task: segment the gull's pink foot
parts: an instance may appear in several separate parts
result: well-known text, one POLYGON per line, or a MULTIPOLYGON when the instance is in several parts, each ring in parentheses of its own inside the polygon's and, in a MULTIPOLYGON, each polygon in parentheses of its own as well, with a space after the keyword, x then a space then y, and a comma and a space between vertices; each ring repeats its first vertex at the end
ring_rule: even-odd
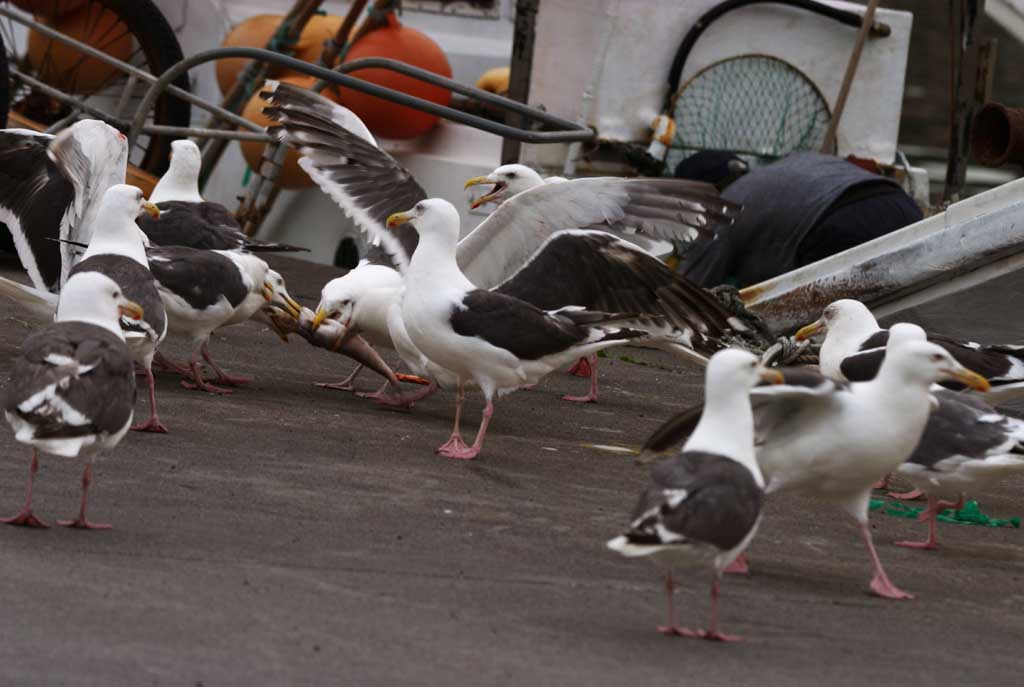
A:
POLYGON ((750 575, 749 563, 745 554, 741 554, 722 570, 724 574, 750 575))
POLYGON ((939 548, 938 543, 930 540, 926 540, 924 541, 900 541, 894 542, 894 545, 907 548, 934 550, 939 548))
POLYGON ((216 386, 201 379, 198 381, 189 381, 186 379, 181 379, 181 385, 182 387, 189 390, 199 390, 218 395, 228 395, 233 393, 233 390, 228 389, 216 386))
POLYGON ((352 383, 347 381, 341 381, 343 382, 329 383, 314 383, 315 387, 332 390, 342 391, 346 391, 350 392, 354 391, 354 387, 352 383))
POLYGON ((249 384, 256 380, 253 376, 232 375, 222 371, 218 371, 213 381, 220 384, 231 386, 240 386, 249 384))
POLYGON ((78 529, 97 530, 107 530, 112 529, 112 525, 108 524, 100 524, 94 523, 81 517, 74 520, 58 520, 57 524, 61 526, 78 529))
POLYGON ((889 475, 885 475, 884 477, 872 484, 871 488, 874 490, 881 490, 889 488, 889 475))
POLYGON ((870 588, 873 593, 884 598, 896 600, 912 600, 914 596, 898 588, 883 574, 876 574, 870 584, 870 588))
POLYGON ((716 631, 698 630, 694 636, 707 640, 727 643, 743 641, 743 637, 738 635, 732 635, 716 631))
POLYGON ((437 454, 443 451, 452 450, 459 450, 467 448, 469 447, 464 441, 461 435, 457 434, 452 434, 450 438, 443 444, 434 450, 437 454))
POLYGON ((23 510, 14 516, 0 519, 0 523, 18 526, 37 528, 49 528, 49 525, 36 517, 31 510, 23 510))
POLYGON ((919 489, 912 489, 911 491, 903 492, 888 492, 887 495, 893 498, 901 500, 916 500, 920 498, 924 495, 924 492, 919 489))
POLYGON ((146 422, 134 425, 129 429, 135 431, 157 433, 168 433, 169 431, 167 427, 161 422, 157 416, 151 416, 146 422))
POLYGON ((583 377, 590 377, 592 373, 590 362, 587 358, 582 357, 567 370, 567 374, 583 377))
POLYGON ((438 454, 448 458, 462 460, 472 460, 476 458, 480 452, 480 448, 471 446, 460 449, 448 449, 438 450, 438 454))
POLYGON ((593 391, 584 396, 580 396, 566 395, 562 396, 562 400, 581 403, 596 403, 598 399, 597 394, 593 391))
POLYGON ((687 637, 692 638, 701 636, 702 631, 698 630, 693 630, 677 626, 673 626, 659 625, 657 629, 659 633, 669 636, 687 637))
POLYGON ((403 394, 389 394, 379 390, 374 392, 356 392, 355 397, 372 400, 378 405, 399 410, 411 410, 413 403, 405 398, 403 394))

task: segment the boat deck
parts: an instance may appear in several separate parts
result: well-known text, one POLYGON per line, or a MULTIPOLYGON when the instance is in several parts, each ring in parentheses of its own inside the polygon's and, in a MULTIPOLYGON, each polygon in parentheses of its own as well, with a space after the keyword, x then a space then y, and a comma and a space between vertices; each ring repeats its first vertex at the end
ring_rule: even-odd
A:
MULTIPOLYGON (((174 376, 158 375, 160 414, 173 433, 165 436, 132 434, 98 466, 90 515, 116 526, 110 533, 0 527, 0 683, 12 685, 439 685, 716 685, 1015 684, 1020 678, 1019 648, 1024 637, 1024 532, 940 524, 944 548, 934 553, 899 549, 891 541, 923 536, 923 525, 884 515, 873 516, 880 553, 896 583, 919 596, 914 602, 887 602, 866 594, 869 568, 854 529, 842 516, 811 500, 783 496, 770 504, 752 552, 753 575, 723 583, 723 628, 749 637, 739 646, 666 638, 654 632, 664 613, 662 588, 653 566, 612 555, 602 544, 624 526, 646 474, 628 456, 587 447, 587 442, 635 447, 671 413, 699 399, 702 371, 656 352, 627 349, 620 353, 645 363, 604 361, 600 404, 578 407, 559 400, 560 393, 581 391, 586 381, 554 373, 537 390, 519 392, 499 402, 484 455, 473 464, 443 460, 431 452, 450 432, 452 395, 438 394, 406 414, 381 410, 348 394, 313 388, 313 381, 341 379, 351 368, 349 361, 295 339, 287 346, 257 325, 243 324, 215 336, 212 352, 227 369, 259 378, 228 398, 181 390, 174 376)), ((46 521, 74 514, 79 500, 79 463, 44 458, 36 483, 35 510, 46 521)), ((5 427, 0 433, 0 513, 13 513, 20 506, 29 453, 5 427)), ((294 297, 313 306, 332 269, 275 257, 294 297)), ((682 624, 703 625, 708 609, 707 579, 683 580, 677 599, 682 624)), ((28 331, 5 303, 0 306, 0 376, 28 331)), ((1003 517, 1022 515, 1022 478, 984 497, 983 511, 1003 517)), ((471 395, 467 429, 479 420, 479 398, 471 395)), ((365 372, 361 383, 371 389, 378 382, 365 372)))

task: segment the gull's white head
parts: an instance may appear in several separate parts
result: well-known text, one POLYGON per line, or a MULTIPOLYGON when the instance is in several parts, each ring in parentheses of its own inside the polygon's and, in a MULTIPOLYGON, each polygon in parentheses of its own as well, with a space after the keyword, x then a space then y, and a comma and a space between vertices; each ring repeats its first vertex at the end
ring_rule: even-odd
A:
POLYGON ((826 333, 826 340, 833 335, 844 338, 858 338, 858 343, 879 328, 877 321, 867 307, 859 301, 851 299, 841 299, 833 302, 825 308, 821 317, 816 321, 798 330, 795 337, 798 341, 804 340, 822 332, 826 333))
POLYGON ((411 209, 405 212, 395 213, 389 216, 386 223, 388 228, 393 228, 406 224, 411 224, 422 239, 436 238, 453 247, 458 243, 460 228, 460 219, 457 209, 449 202, 440 198, 431 198, 420 201, 411 209))
POLYGON ((171 143, 171 154, 169 168, 154 188, 150 198, 153 203, 169 201, 202 202, 202 197, 199 192, 198 181, 201 169, 201 154, 198 145, 189 139, 178 139, 171 143))
POLYGON ((933 384, 944 381, 958 381, 970 388, 979 391, 987 391, 990 385, 984 377, 966 368, 953 358, 949 352, 937 345, 919 338, 916 333, 904 327, 894 339, 892 333, 886 348, 886 355, 878 376, 895 376, 904 384, 912 384, 927 388, 933 384))
POLYGON ((102 327, 113 333, 123 340, 124 336, 119 322, 121 317, 140 320, 145 316, 141 306, 125 297, 116 282, 100 272, 86 271, 74 274, 69 279, 62 290, 58 304, 56 318, 57 322, 83 322, 102 327))
POLYGON ((92 237, 83 256, 83 260, 98 254, 114 254, 129 257, 144 266, 148 267, 145 249, 144 236, 134 220, 143 210, 153 216, 159 216, 159 211, 155 205, 146 201, 141 190, 137 187, 125 184, 117 184, 107 189, 101 201, 92 237))
POLYGON ((762 367, 757 356, 747 351, 735 348, 728 348, 715 353, 709 360, 705 374, 706 384, 706 394, 709 398, 713 395, 741 390, 745 393, 761 382, 780 383, 782 379, 781 372, 762 367))
POLYGON ((887 346, 898 345, 906 341, 927 341, 927 334, 920 326, 910 323, 899 323, 892 325, 889 329, 889 334, 887 346))
POLYGON ((500 166, 488 175, 468 179, 463 188, 483 184, 492 184, 493 188, 487 193, 480 197, 472 203, 471 207, 475 209, 481 205, 490 202, 499 203, 511 197, 545 183, 541 176, 533 169, 521 164, 510 164, 500 166))

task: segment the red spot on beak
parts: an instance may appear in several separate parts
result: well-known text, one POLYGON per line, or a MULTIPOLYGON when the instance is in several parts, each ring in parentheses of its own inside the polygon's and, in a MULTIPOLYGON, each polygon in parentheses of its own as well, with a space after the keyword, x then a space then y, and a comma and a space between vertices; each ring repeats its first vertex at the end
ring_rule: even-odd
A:
POLYGON ((118 136, 120 140, 125 140, 126 142, 127 138, 126 135, 120 132, 118 132, 118 136))

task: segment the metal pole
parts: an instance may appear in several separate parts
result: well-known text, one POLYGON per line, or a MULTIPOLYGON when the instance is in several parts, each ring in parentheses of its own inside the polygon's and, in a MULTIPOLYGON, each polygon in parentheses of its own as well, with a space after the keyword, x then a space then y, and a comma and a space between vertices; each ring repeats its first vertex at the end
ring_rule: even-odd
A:
POLYGON ((951 19, 952 103, 950 114, 950 130, 948 158, 943 198, 944 202, 954 202, 959 199, 966 179, 967 162, 970 156, 971 140, 970 134, 975 112, 980 104, 977 99, 976 81, 978 76, 978 44, 975 33, 977 19, 983 12, 985 0, 950 0, 951 19))
MULTIPOLYGON (((517 0, 512 48, 509 90, 508 94, 509 98, 525 104, 528 100, 534 48, 536 18, 539 7, 539 0, 517 0)), ((521 145, 519 141, 506 139, 502 144, 501 164, 509 164, 519 162, 521 145)), ((506 125, 520 127, 524 124, 522 116, 512 113, 506 115, 506 125)))

